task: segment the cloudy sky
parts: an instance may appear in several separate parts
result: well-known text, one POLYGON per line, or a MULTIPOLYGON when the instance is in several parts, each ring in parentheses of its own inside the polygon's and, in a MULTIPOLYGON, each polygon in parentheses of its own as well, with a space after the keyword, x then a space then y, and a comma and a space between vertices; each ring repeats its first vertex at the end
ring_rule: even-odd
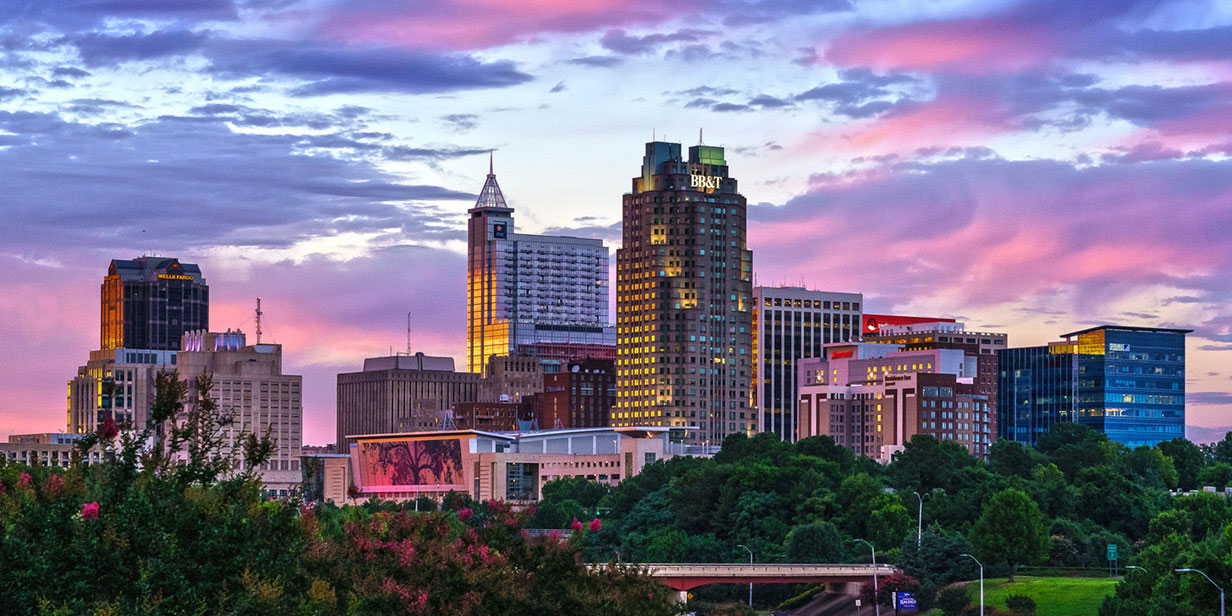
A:
POLYGON ((1189 424, 1208 428, 1232 423, 1232 3, 1194 1, 640 0, 0 0, 0 391, 0 433, 64 429, 66 382, 98 344, 99 284, 110 259, 157 253, 200 264, 212 289, 211 326, 251 329, 254 297, 263 295, 268 338, 283 344, 288 369, 305 376, 306 443, 333 441, 334 374, 359 368, 364 357, 404 348, 406 313, 412 313, 415 350, 464 356, 464 216, 487 171, 489 149, 520 230, 581 233, 619 243, 620 203, 650 136, 722 145, 751 207, 750 240, 758 282, 864 293, 869 310, 951 316, 976 329, 1008 331, 1012 345, 1041 344, 1067 331, 1102 322, 1194 328, 1189 347, 1189 424))

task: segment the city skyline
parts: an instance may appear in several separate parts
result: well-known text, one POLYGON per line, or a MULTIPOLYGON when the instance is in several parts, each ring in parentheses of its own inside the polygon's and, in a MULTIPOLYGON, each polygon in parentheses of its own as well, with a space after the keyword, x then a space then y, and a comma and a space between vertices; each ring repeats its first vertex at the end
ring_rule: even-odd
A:
POLYGON ((1232 125, 1228 125, 1232 68, 1225 48, 1232 10, 1213 3, 1030 3, 913 5, 783 2, 760 8, 716 1, 679 4, 466 2, 434 7, 413 23, 384 3, 215 2, 122 4, 107 19, 89 6, 0 9, 0 28, 11 42, 0 53, 0 182, 7 186, 0 254, 0 353, 14 359, 0 378, 11 402, 0 409, 0 432, 40 432, 63 427, 65 383, 98 342, 99 282, 108 262, 153 253, 200 265, 210 282, 212 331, 241 327, 252 336, 255 297, 264 297, 266 340, 283 344, 288 373, 304 375, 305 443, 333 441, 335 375, 405 344, 406 313, 412 310, 413 350, 465 360, 465 218, 493 150, 504 193, 526 232, 598 237, 615 250, 629 165, 653 135, 692 146, 700 125, 708 143, 725 146, 749 203, 749 235, 757 283, 865 294, 866 311, 955 317, 974 330, 1009 332, 1011 347, 1045 344, 1057 333, 1104 323, 1195 328, 1189 348, 1188 423, 1205 427, 1231 426, 1232 248, 1232 125), (500 31, 464 19, 479 3, 506 20, 500 31))

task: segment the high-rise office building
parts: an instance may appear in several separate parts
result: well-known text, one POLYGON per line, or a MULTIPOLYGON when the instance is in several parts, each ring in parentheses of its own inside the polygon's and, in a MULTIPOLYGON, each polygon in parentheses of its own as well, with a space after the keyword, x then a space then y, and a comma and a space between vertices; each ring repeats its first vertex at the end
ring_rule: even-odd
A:
POLYGON ((746 246, 746 199, 737 191, 737 181, 729 176, 723 148, 703 145, 689 147, 689 160, 682 159, 680 143, 647 142, 640 176, 632 180, 632 191, 623 196, 623 245, 617 252, 617 401, 612 413, 611 425, 690 426, 688 444, 718 446, 729 433, 755 433, 758 419, 749 404, 752 375, 752 254, 746 246))
POLYGON ((1107 325, 1064 334, 1065 341, 1046 346, 1003 350, 999 355, 1000 437, 1034 443, 1040 434, 1059 421, 1075 421, 1106 434, 1111 440, 1131 446, 1152 445, 1185 435, 1185 336, 1193 330, 1107 325))
POLYGON ((862 295, 858 293, 841 293, 813 291, 798 287, 755 287, 753 302, 753 357, 754 361, 753 402, 758 418, 758 431, 775 433, 784 441, 796 441, 797 359, 820 356, 824 344, 849 341, 858 337, 861 321, 862 295))
POLYGON ((907 350, 946 349, 959 349, 977 360, 978 371, 973 383, 974 391, 988 401, 995 431, 995 421, 997 417, 998 351, 1007 348, 1007 333, 967 331, 964 324, 946 320, 942 321, 891 325, 883 323, 878 333, 866 333, 862 339, 866 342, 896 344, 907 350))
POLYGON ((189 393, 184 412, 190 411, 194 402, 194 381, 205 373, 212 375, 213 385, 212 396, 219 412, 230 416, 231 421, 223 427, 224 443, 236 454, 245 434, 269 437, 274 447, 269 460, 256 469, 268 491, 277 496, 285 496, 298 487, 302 479, 301 465, 302 445, 302 376, 284 374, 282 368, 282 347, 278 344, 247 345, 244 333, 237 330, 218 333, 201 331, 187 332, 183 339, 183 349, 176 355, 179 377, 189 383, 189 393))
POLYGON ((474 208, 468 210, 468 291, 467 295, 468 371, 481 374, 493 355, 528 355, 542 360, 549 372, 562 361, 590 356, 612 356, 615 343, 614 329, 608 322, 608 250, 599 239, 514 234, 513 208, 508 206, 491 169, 474 208))
POLYGON ((452 406, 457 403, 476 402, 481 375, 469 372, 456 372, 453 358, 428 356, 417 354, 365 359, 362 372, 337 374, 336 441, 339 453, 348 451, 351 436, 380 433, 445 429, 449 423, 452 406))
POLYGON ((181 263, 175 258, 145 256, 131 260, 112 260, 101 287, 101 350, 118 349, 178 350, 185 331, 207 330, 209 326, 208 311, 209 300, 208 287, 199 267, 194 264, 181 263))

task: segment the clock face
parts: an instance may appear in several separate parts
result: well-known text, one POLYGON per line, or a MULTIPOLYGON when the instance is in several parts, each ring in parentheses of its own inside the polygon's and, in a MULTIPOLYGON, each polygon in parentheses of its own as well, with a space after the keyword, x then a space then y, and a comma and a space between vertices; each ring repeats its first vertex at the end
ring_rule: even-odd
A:
POLYGON ((492 227, 492 235, 493 239, 507 239, 507 227, 506 223, 494 223, 492 227))

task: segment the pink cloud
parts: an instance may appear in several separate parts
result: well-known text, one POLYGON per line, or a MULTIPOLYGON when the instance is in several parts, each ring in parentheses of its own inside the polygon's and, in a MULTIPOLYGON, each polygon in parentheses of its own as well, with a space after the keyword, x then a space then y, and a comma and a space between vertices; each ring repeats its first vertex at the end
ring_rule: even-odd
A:
POLYGON ((988 138, 1017 130, 1012 113, 996 100, 963 96, 946 96, 932 101, 901 107, 874 119, 845 125, 812 134, 803 143, 808 150, 838 150, 868 155, 907 151, 932 147, 976 146, 985 143, 988 138))
POLYGON ((697 3, 689 0, 667 4, 645 0, 462 0, 458 2, 408 2, 394 9, 341 10, 325 21, 322 29, 325 34, 352 43, 380 43, 412 48, 471 50, 530 40, 543 33, 560 32, 569 33, 590 31, 602 27, 659 22, 696 8, 697 3))
POLYGON ((829 62, 846 67, 864 67, 882 70, 948 70, 975 75, 1009 73, 1044 64, 1053 56, 1056 46, 1051 35, 1040 29, 1001 19, 979 19, 973 20, 921 22, 861 32, 845 33, 833 39, 824 55, 829 62))

